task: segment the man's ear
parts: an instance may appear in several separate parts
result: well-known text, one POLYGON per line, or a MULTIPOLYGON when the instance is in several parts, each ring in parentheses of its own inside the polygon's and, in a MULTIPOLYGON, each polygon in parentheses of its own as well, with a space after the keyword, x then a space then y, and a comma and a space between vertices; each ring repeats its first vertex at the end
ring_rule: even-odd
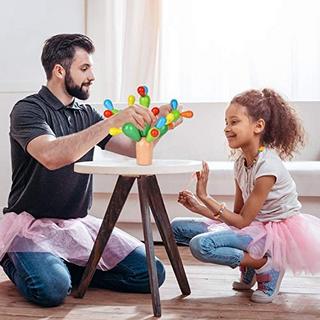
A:
POLYGON ((258 119, 256 122, 255 128, 254 131, 255 133, 260 134, 265 128, 265 123, 264 119, 258 119))
POLYGON ((52 75, 59 79, 63 79, 65 76, 66 72, 63 66, 59 64, 56 64, 53 69, 52 71, 52 75))

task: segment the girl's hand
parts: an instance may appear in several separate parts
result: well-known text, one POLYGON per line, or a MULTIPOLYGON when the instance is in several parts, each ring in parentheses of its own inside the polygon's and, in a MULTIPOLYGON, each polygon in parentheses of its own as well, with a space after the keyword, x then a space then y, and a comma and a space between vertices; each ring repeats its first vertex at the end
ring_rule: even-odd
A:
POLYGON ((203 206, 196 197, 193 193, 187 190, 183 190, 185 191, 180 192, 178 198, 178 202, 188 209, 193 212, 198 213, 200 212, 203 206))
POLYGON ((201 171, 200 172, 196 172, 197 180, 196 191, 196 195, 201 199, 206 198, 207 196, 207 186, 209 173, 209 169, 208 165, 204 160, 202 163, 203 167, 201 171))

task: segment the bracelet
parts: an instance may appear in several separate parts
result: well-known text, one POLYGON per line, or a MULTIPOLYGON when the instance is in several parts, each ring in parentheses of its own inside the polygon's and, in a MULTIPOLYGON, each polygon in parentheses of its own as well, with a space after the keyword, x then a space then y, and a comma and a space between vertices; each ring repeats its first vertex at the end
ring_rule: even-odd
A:
POLYGON ((222 202, 220 205, 220 207, 216 215, 214 215, 215 220, 216 219, 219 219, 223 213, 225 209, 226 205, 225 202, 222 202))

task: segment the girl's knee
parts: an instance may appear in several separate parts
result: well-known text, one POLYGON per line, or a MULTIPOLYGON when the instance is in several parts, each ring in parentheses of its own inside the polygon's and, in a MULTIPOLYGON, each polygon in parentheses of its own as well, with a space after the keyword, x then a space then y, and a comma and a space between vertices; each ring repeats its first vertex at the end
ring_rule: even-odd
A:
POLYGON ((218 245, 215 241, 215 237, 211 234, 200 234, 191 239, 190 244, 189 244, 192 255, 197 259, 203 262, 211 262, 216 263, 216 257, 218 262, 219 259, 219 255, 218 257, 216 250, 218 246, 218 245))
POLYGON ((207 247, 206 242, 204 237, 201 234, 196 236, 191 239, 189 245, 192 255, 197 259, 201 261, 206 261, 205 256, 207 251, 207 247))
POLYGON ((205 235, 199 235, 194 237, 190 242, 190 249, 193 256, 200 261, 222 265, 226 265, 232 268, 239 266, 241 253, 243 254, 241 250, 230 246, 224 245, 224 240, 223 242, 219 235, 207 234, 205 235))
POLYGON ((172 227, 173 234, 177 243, 185 245, 189 245, 190 238, 191 239, 197 234, 201 233, 206 232, 207 227, 206 226, 202 221, 190 218, 183 218, 179 217, 181 218, 176 218, 172 220, 171 225, 171 229, 172 227))
POLYGON ((171 226, 173 233, 175 237, 176 239, 177 237, 181 232, 182 222, 180 218, 174 218, 171 222, 171 226))

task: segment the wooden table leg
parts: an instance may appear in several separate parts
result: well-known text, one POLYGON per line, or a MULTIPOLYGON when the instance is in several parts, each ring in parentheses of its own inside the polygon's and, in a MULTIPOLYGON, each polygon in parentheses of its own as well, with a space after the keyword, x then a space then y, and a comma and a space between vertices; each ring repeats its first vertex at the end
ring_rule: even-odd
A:
POLYGON ((130 191, 135 180, 135 177, 131 177, 119 176, 108 206, 99 231, 90 256, 88 262, 81 279, 80 284, 76 293, 75 292, 75 297, 79 298, 83 297, 89 285, 96 270, 96 267, 102 255, 104 249, 108 241, 116 223, 130 191))
POLYGON ((137 179, 138 183, 138 187, 140 204, 142 219, 143 228, 145 243, 147 260, 149 276, 149 280, 152 298, 152 301, 154 316, 159 317, 161 316, 161 307, 160 300, 158 279, 155 259, 153 239, 152 233, 151 222, 151 214, 149 206, 148 196, 147 192, 148 188, 146 176, 142 176, 137 179))
POLYGON ((189 295, 191 292, 189 285, 181 259, 177 246, 176 242, 174 238, 170 223, 161 194, 155 174, 154 175, 146 177, 148 196, 149 201, 152 212, 160 234, 164 244, 176 277, 180 288, 183 295, 189 295))

